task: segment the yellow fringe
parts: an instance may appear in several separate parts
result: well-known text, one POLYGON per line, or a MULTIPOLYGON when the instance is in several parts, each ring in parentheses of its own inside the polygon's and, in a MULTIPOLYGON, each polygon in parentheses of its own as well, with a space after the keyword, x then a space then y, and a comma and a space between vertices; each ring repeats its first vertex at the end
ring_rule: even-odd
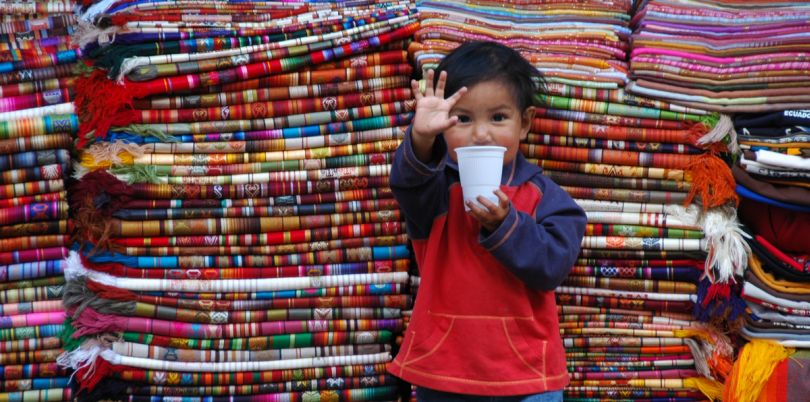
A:
POLYGON ((778 364, 796 351, 791 348, 786 348, 774 341, 764 340, 753 340, 742 348, 729 376, 723 391, 723 402, 755 402, 759 397, 765 384, 769 379, 778 364))
MULTIPOLYGON (((80 157, 80 164, 90 170, 94 170, 111 167, 113 164, 113 160, 111 159, 98 160, 92 155, 83 152, 80 157)), ((126 152, 121 152, 116 155, 117 163, 125 165, 130 165, 134 164, 134 157, 130 154, 126 152)))
POLYGON ((684 379, 684 384, 686 387, 700 390, 706 397, 713 401, 722 399, 723 395, 723 384, 719 382, 703 377, 694 377, 684 379))
POLYGON ((698 338, 702 340, 711 342, 712 340, 711 335, 705 330, 697 328, 689 328, 685 329, 678 329, 673 331, 675 336, 681 338, 698 338))

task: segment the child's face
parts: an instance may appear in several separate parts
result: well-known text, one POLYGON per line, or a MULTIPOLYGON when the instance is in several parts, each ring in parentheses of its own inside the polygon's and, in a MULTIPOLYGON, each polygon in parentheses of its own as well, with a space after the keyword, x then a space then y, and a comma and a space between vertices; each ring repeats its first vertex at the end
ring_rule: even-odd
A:
POLYGON ((473 146, 494 145, 505 147, 504 164, 511 163, 519 150, 519 142, 526 138, 534 115, 534 106, 521 111, 509 87, 499 81, 485 81, 472 86, 464 96, 454 105, 449 114, 458 117, 458 124, 443 132, 448 148, 448 153, 453 161, 457 161, 455 149, 459 147, 473 146))

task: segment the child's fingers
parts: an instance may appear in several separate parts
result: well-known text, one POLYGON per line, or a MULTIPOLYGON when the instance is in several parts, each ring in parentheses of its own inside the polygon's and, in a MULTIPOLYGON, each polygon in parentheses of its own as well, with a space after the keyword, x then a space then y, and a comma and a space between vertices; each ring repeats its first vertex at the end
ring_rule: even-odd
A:
POLYGON ((425 89, 424 96, 434 96, 434 83, 435 85, 434 78, 434 69, 433 71, 432 69, 427 71, 426 78, 426 87, 425 89))
POLYGON ((502 190, 498 189, 497 189, 492 192, 498 197, 499 205, 500 209, 508 209, 510 201, 508 197, 502 190))
POLYGON ((447 102, 449 107, 452 108, 457 101, 467 92, 467 87, 462 87, 455 93, 450 97, 446 99, 446 103, 447 102))
POLYGON ((496 213, 496 212, 499 207, 499 206, 494 203, 489 199, 483 196, 484 195, 480 195, 477 197, 477 201, 486 208, 487 212, 492 214, 496 213))
POLYGON ((440 133, 445 131, 451 128, 457 124, 458 122, 458 116, 451 116, 449 119, 445 120, 441 126, 436 129, 440 133))
POLYGON ((440 98, 444 98, 444 94, 447 76, 447 75, 446 71, 442 71, 439 76, 436 84, 435 95, 436 97, 440 98))
POLYGON ((415 80, 411 80, 411 87, 413 94, 414 98, 418 101, 424 97, 421 91, 419 86, 419 82, 415 80))

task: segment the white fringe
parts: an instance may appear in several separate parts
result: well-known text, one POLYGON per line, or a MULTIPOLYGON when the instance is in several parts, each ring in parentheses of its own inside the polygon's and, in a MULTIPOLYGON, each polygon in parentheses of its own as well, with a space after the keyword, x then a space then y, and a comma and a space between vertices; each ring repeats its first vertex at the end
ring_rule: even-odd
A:
POLYGON ((72 166, 74 171, 72 175, 71 176, 77 180, 79 180, 85 175, 91 171, 86 167, 80 164, 79 161, 74 160, 72 166))
POLYGON ((751 250, 744 238, 751 237, 741 230, 737 217, 736 210, 730 206, 725 206, 711 209, 705 213, 702 224, 705 236, 709 242, 710 252, 706 267, 712 268, 716 275, 715 282, 722 283, 735 282, 734 276, 741 277, 744 273, 751 250))
POLYGON ((66 265, 64 269, 64 276, 67 281, 76 281, 80 278, 88 276, 89 272, 83 265, 80 257, 78 252, 71 250, 68 257, 65 259, 66 265))
POLYGON ((739 150, 739 146, 737 142, 736 132, 734 129, 733 123, 730 117, 725 114, 721 114, 717 124, 709 132, 698 139, 697 144, 703 146, 722 141, 727 134, 730 138, 730 141, 728 145, 729 150, 733 153, 737 153, 739 150))
POLYGON ((84 22, 90 23, 94 23, 97 17, 102 14, 106 12, 117 0, 103 0, 94 4, 87 9, 84 13, 79 16, 79 19, 84 22))
POLYGON ((117 140, 112 142, 97 142, 91 145, 85 152, 92 156, 97 164, 108 161, 114 164, 120 164, 124 161, 117 155, 123 151, 129 154, 134 158, 142 157, 145 153, 144 146, 131 142, 123 140, 117 140))
POLYGON ((708 362, 708 351, 704 351, 703 343, 697 340, 690 338, 685 338, 684 341, 690 349, 691 353, 693 356, 696 370, 703 376, 708 378, 714 380, 708 362))
POLYGON ((129 74, 133 70, 138 67, 150 64, 149 63, 149 59, 146 57, 129 57, 124 60, 121 65, 119 73, 116 79, 119 84, 124 84, 124 80, 125 76, 129 74))
POLYGON ((83 342, 81 346, 73 351, 66 351, 59 355, 56 361, 59 366, 74 369, 68 381, 73 381, 73 378, 78 370, 85 367, 89 367, 89 369, 85 374, 84 378, 92 376, 95 370, 95 363, 103 351, 98 340, 94 338, 90 338, 83 342))
POLYGON ((85 47, 91 43, 97 43, 102 46, 107 45, 114 41, 115 37, 121 28, 117 26, 112 26, 102 29, 90 23, 84 22, 80 22, 72 38, 74 42, 78 43, 81 48, 85 47))
POLYGON ((84 267, 79 256, 78 252, 71 250, 67 259, 66 258, 67 265, 64 270, 64 274, 67 280, 76 280, 80 277, 90 278, 94 281, 108 286, 117 287, 117 277, 112 276, 104 272, 94 271, 84 267))
POLYGON ((700 226, 701 212, 700 208, 695 204, 691 204, 687 207, 677 204, 667 204, 665 207, 665 213, 670 214, 685 224, 691 226, 700 226))

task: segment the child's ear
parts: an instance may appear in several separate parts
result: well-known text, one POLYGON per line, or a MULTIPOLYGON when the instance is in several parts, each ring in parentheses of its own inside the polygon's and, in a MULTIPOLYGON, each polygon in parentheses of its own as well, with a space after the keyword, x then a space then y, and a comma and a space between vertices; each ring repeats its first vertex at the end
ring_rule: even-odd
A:
POLYGON ((521 118, 521 131, 520 140, 522 141, 526 139, 531 128, 533 119, 535 114, 535 106, 528 106, 523 112, 521 118))

